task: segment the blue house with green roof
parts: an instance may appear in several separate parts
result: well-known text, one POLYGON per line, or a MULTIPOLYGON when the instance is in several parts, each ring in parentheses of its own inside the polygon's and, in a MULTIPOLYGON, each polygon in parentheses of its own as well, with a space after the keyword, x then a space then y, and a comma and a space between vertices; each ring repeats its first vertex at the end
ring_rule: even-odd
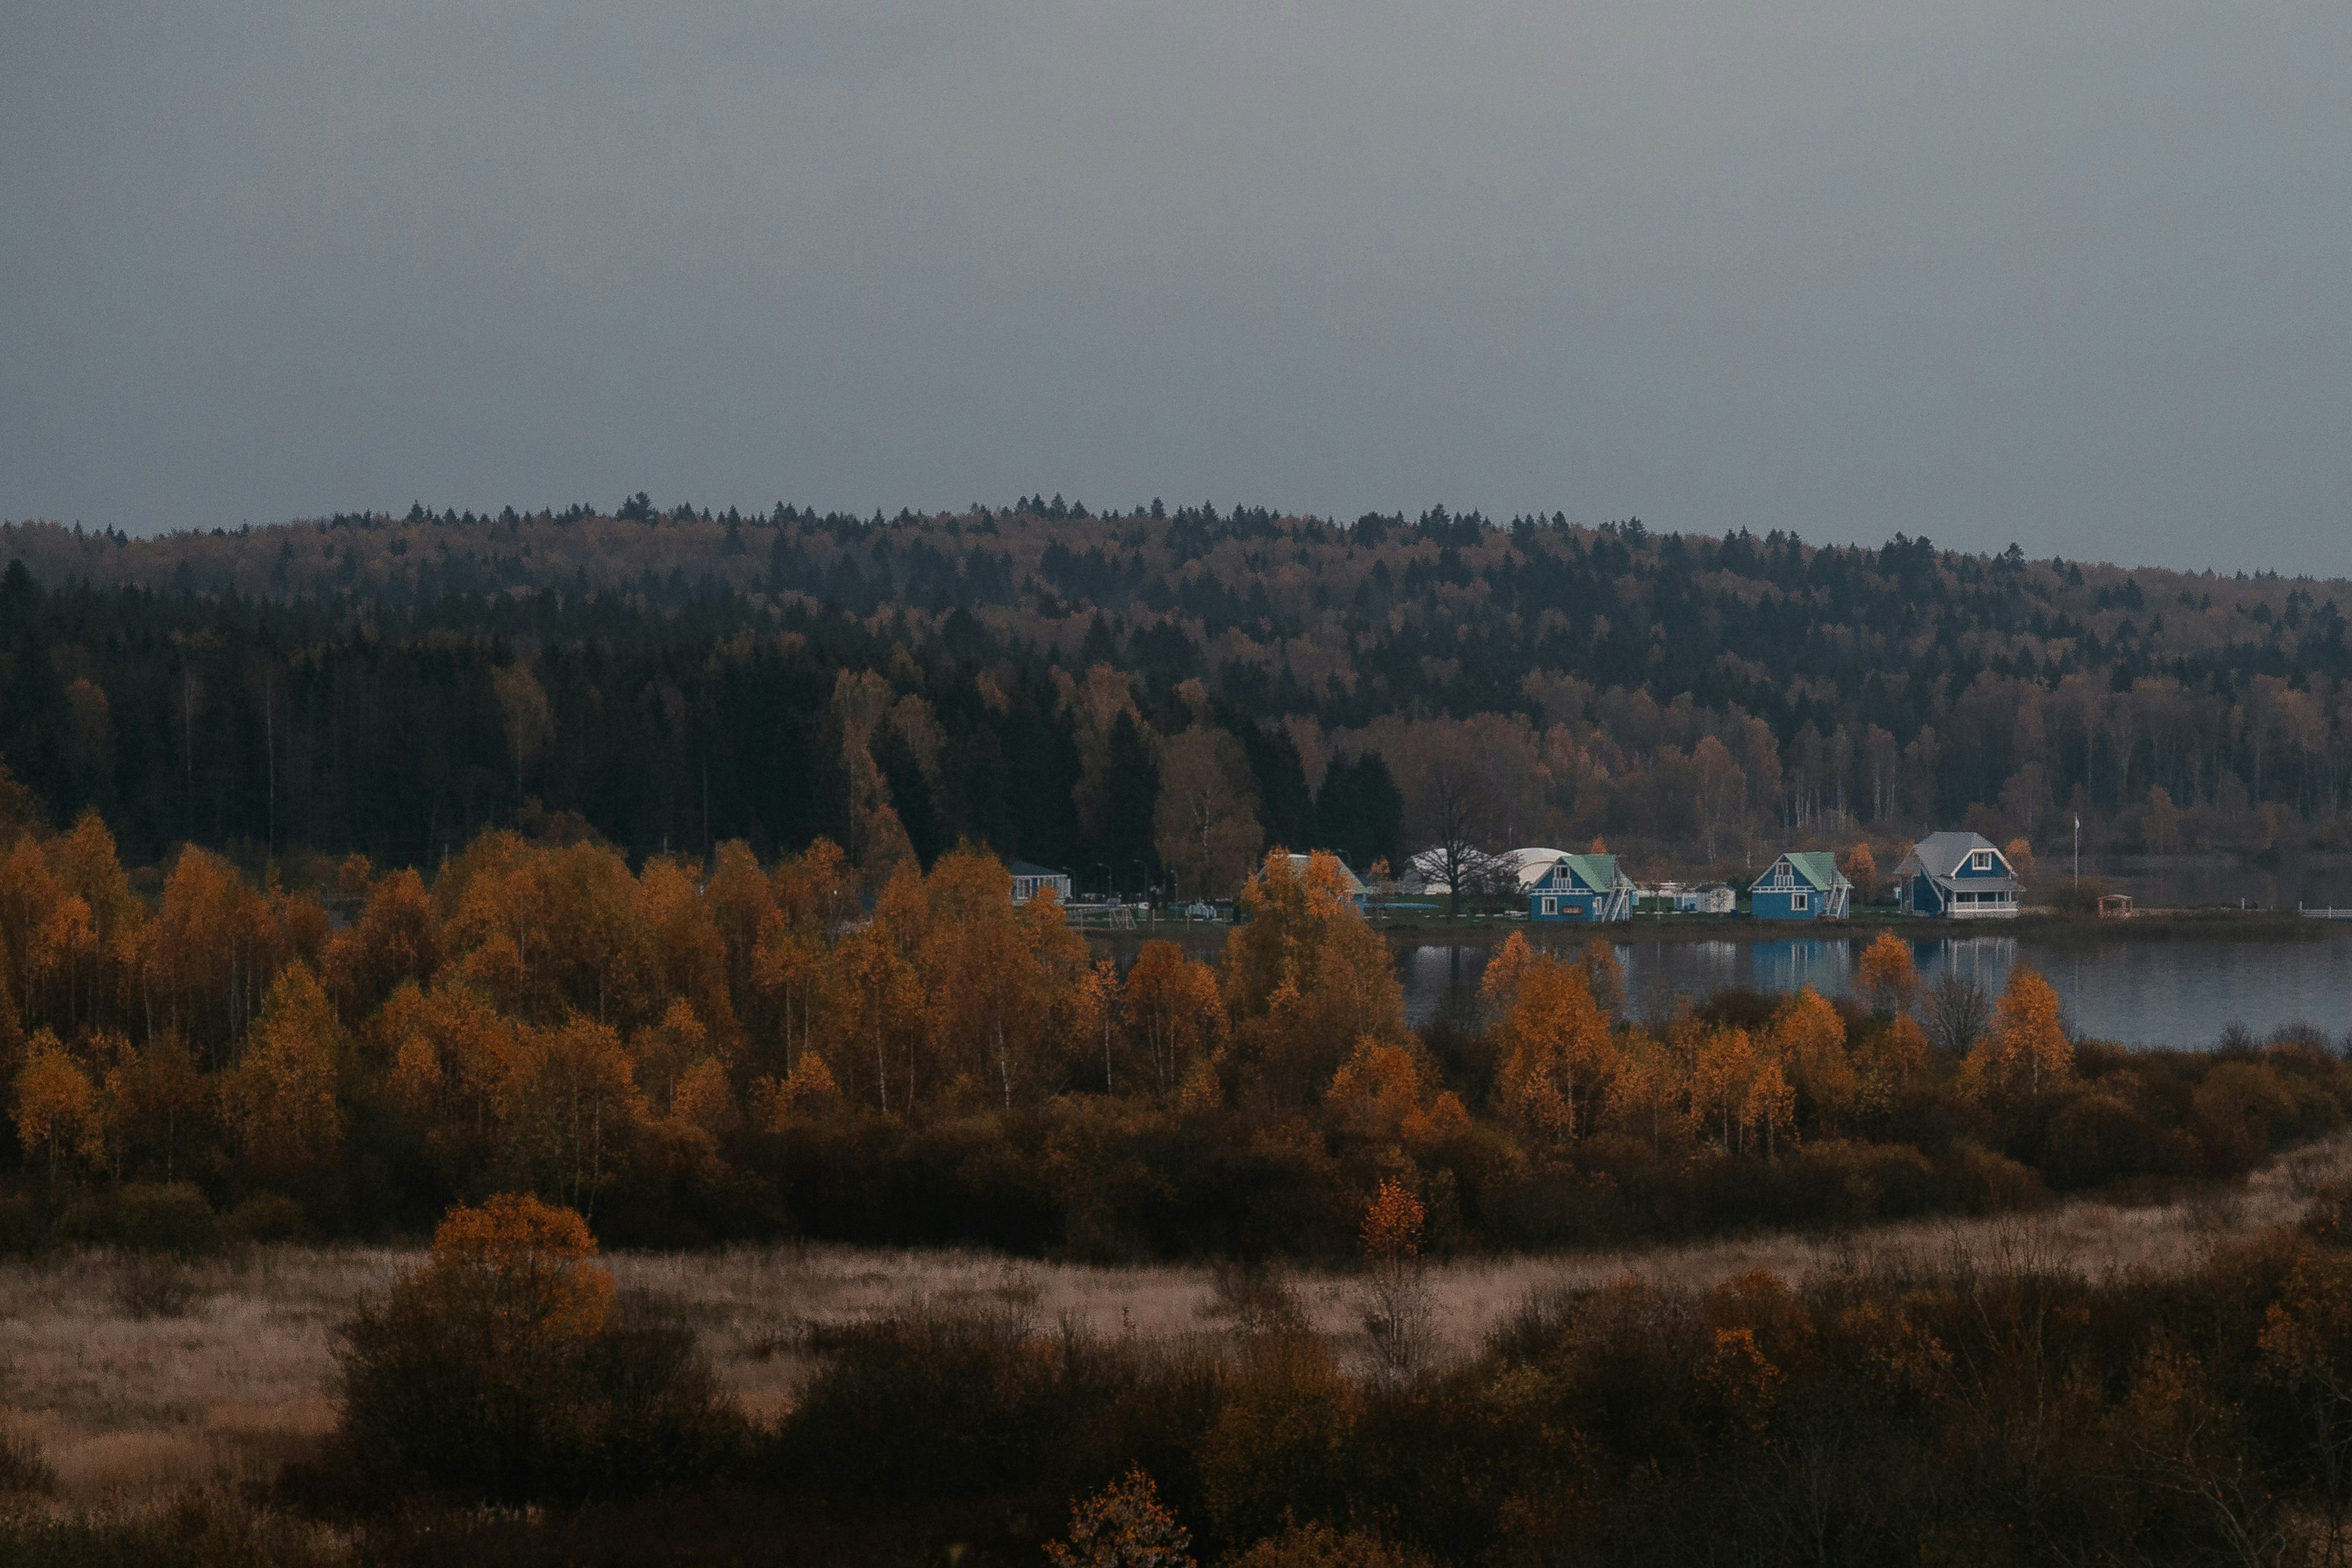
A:
POLYGON ((1842 919, 1847 913, 1853 886, 1837 867, 1834 854, 1828 852, 1789 852, 1781 854, 1750 887, 1751 914, 1759 919, 1781 920, 1842 919))
POLYGON ((1637 891, 1634 883, 1619 869, 1618 857, 1608 853, 1561 854, 1546 872, 1526 883, 1531 921, 1618 921, 1632 918, 1637 891))

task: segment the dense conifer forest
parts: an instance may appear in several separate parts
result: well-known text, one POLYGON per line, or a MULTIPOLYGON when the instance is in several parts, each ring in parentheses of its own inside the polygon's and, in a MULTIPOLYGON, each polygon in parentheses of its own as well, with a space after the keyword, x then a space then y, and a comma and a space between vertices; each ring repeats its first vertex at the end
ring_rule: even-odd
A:
POLYGON ((1081 889, 1235 891, 1263 846, 1342 848, 1358 870, 1462 829, 1491 847, 1609 840, 1692 867, 1769 845, 1964 824, 2031 841, 2078 812, 2096 845, 2266 852, 2346 841, 2352 740, 2341 583, 1958 554, 1898 535, 1880 548, 1812 548, 1785 535, 1708 537, 1445 512, 1333 522, 1206 506, 1098 517, 1056 497, 938 517, 712 513, 635 497, 611 517, 593 511, 374 516, 135 539, 30 522, 0 527, 0 752, 59 826, 95 806, 142 863, 190 839, 259 860, 305 850, 429 866, 487 824, 571 819, 636 855, 741 840, 772 855, 828 835, 869 867, 909 850, 925 865, 962 838, 1076 873, 1081 889))

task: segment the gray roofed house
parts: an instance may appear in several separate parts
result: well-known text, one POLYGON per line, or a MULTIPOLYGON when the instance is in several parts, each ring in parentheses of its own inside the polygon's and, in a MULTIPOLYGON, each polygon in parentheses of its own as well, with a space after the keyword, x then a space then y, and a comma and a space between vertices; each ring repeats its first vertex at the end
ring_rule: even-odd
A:
POLYGON ((2023 887, 2001 851, 1982 835, 1969 831, 1942 831, 1918 841, 1895 872, 1898 908, 1906 915, 1958 919, 2016 917, 2023 887))

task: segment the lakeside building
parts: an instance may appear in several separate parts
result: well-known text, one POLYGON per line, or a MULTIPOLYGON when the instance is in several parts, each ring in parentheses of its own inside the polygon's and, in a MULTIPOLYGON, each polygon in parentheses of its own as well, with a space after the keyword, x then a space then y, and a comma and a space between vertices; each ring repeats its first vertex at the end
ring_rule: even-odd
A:
POLYGON ((1009 868, 1013 883, 1013 901, 1015 905, 1024 904, 1049 889, 1066 906, 1071 902, 1072 882, 1068 873, 1046 868, 1024 861, 1015 861, 1009 868))
POLYGON ((1981 835, 1971 831, 1942 831, 1917 841, 1895 872, 1898 909, 1908 915, 1956 919, 2011 918, 2017 916, 2022 885, 2002 852, 1981 835))
POLYGON ((1837 867, 1834 854, 1829 852, 1787 852, 1780 855, 1750 888, 1751 915, 1758 919, 1780 920, 1842 919, 1848 914, 1853 885, 1837 867))
POLYGON ((1561 854, 1540 875, 1527 883, 1529 919, 1537 921, 1622 921, 1633 915, 1637 888, 1620 868, 1617 855, 1603 853, 1561 854))

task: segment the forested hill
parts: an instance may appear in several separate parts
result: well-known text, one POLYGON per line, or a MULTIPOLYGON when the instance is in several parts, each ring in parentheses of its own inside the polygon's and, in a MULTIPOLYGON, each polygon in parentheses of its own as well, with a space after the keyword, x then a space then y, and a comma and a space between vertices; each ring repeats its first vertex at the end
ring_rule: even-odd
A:
POLYGON ((1099 517, 1061 501, 896 519, 658 509, 640 496, 610 517, 590 511, 352 517, 135 539, 36 523, 0 527, 0 558, 24 566, 6 590, 0 751, 56 817, 97 803, 143 849, 187 836, 425 857, 450 837, 537 805, 641 850, 740 834, 782 849, 814 834, 909 840, 919 856, 962 834, 1126 883, 1156 873, 1172 785, 1190 790, 1206 880, 1247 841, 1349 834, 1365 853, 1428 837, 1432 768, 1476 758, 1479 835, 1496 844, 1621 840, 1689 862, 1761 839, 1897 834, 1959 819, 2029 837, 2071 809, 2106 837, 2157 848, 2338 840, 2352 742, 2341 581, 2184 573, 1946 551, 1900 535, 1878 549, 1812 548, 1785 535, 1710 537, 1444 512, 1333 522, 1207 507, 1099 517))

